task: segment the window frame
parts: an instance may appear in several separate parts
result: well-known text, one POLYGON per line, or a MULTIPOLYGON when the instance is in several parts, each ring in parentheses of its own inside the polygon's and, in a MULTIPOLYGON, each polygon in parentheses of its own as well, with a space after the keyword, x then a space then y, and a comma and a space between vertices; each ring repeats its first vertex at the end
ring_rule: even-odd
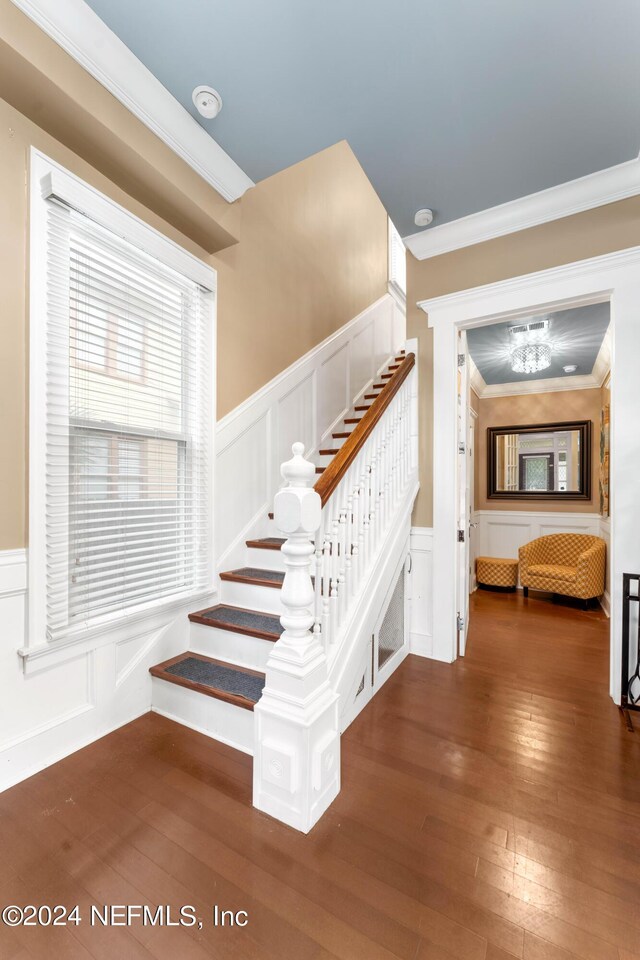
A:
MULTIPOLYGON (((31 654, 38 657, 87 641, 100 642, 123 635, 123 627, 162 612, 178 608, 215 593, 214 520, 214 487, 216 400, 216 323, 217 273, 213 268, 36 149, 31 147, 29 170, 30 219, 29 224, 29 487, 28 626, 26 645, 20 652, 25 659, 31 654), (206 363, 211 374, 209 416, 202 427, 207 449, 208 467, 206 484, 209 507, 206 537, 211 575, 207 586, 176 599, 143 601, 127 612, 119 611, 96 619, 90 625, 72 630, 63 638, 52 640, 47 639, 46 515, 47 369, 47 200, 58 199, 200 286, 206 291, 204 320, 209 324, 209 354, 206 363)), ((110 376, 118 373, 98 367, 98 371, 110 376)), ((144 376, 144 342, 142 372, 144 376)))

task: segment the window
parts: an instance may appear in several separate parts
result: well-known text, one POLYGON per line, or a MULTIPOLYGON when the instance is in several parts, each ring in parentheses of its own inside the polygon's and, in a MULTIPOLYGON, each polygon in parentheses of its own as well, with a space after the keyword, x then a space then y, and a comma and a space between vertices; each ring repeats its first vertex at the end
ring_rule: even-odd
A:
POLYGON ((211 433, 213 420, 213 271, 36 153, 33 164, 34 203, 32 281, 35 291, 32 319, 33 368, 31 397, 36 418, 32 418, 32 560, 38 579, 31 578, 37 642, 72 638, 166 602, 183 600, 211 589, 211 433))
POLYGON ((392 221, 388 219, 388 260, 389 288, 403 304, 406 300, 406 249, 399 233, 392 221))

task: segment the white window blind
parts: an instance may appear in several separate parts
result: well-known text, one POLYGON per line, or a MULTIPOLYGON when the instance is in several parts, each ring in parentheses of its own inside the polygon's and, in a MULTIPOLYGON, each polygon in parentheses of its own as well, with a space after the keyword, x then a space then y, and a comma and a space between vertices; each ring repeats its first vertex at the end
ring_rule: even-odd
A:
POLYGON ((122 617, 141 606, 201 592, 211 586, 210 513, 210 435, 212 414, 210 292, 58 200, 48 199, 46 204, 46 535, 46 630, 49 641, 122 617))

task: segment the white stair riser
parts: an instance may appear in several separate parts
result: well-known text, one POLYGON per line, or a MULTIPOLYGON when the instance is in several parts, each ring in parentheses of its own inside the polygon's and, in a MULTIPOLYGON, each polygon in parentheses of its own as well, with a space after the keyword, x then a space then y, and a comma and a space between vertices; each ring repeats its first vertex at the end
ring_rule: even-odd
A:
POLYGON ((189 649, 193 652, 200 653, 206 656, 264 672, 267 660, 274 646, 274 642, 258 638, 196 623, 190 623, 190 632, 189 649))
POLYGON ((253 712, 229 703, 154 677, 152 681, 152 710, 246 753, 253 754, 254 742, 254 717, 253 712))
POLYGON ((221 585, 222 602, 228 604, 253 610, 261 611, 275 614, 279 616, 283 611, 280 595, 280 589, 222 580, 221 585))
POLYGON ((275 570, 284 572, 285 568, 283 563, 281 551, 277 550, 254 548, 247 548, 245 565, 260 569, 275 570))

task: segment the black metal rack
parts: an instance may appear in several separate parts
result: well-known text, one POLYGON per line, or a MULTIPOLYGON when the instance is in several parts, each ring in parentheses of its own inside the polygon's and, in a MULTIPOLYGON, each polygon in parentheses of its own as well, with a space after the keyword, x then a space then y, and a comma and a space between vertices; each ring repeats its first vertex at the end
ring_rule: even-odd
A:
POLYGON ((621 700, 621 709, 640 711, 640 574, 623 574, 623 608, 622 643, 621 700), (636 604, 638 609, 635 663, 635 668, 630 672, 629 658, 630 648, 631 614, 632 604, 636 604))

